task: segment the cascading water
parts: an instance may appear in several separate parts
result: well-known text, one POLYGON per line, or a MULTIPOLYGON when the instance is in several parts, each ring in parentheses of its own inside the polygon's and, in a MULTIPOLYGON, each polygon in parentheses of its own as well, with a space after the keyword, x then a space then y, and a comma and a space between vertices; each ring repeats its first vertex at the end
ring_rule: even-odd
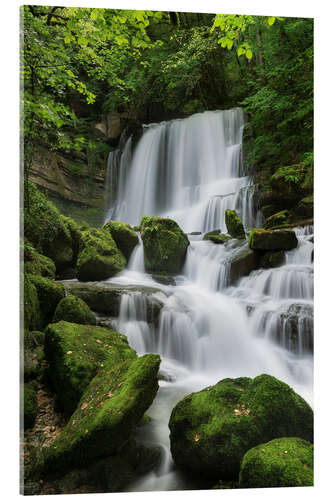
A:
MULTIPOLYGON (((183 396, 227 377, 254 376, 267 372, 288 383, 311 404, 312 399, 313 293, 313 227, 306 228, 295 228, 299 246, 286 254, 285 264, 275 269, 260 269, 239 280, 235 286, 228 286, 230 262, 248 243, 231 240, 222 245, 202 240, 202 236, 190 236, 190 243, 182 275, 176 277, 173 285, 161 285, 145 272, 142 241, 136 246, 126 270, 110 280, 115 283, 137 284, 138 290, 123 295, 119 317, 112 320, 112 325, 127 336, 130 344, 140 355, 147 352, 160 353, 162 360, 158 395, 148 412, 153 420, 138 431, 137 439, 150 446, 159 444, 163 456, 159 468, 128 487, 127 491, 194 489, 197 485, 183 476, 174 466, 169 449, 168 421, 172 408, 183 396), (156 301, 160 310, 157 322, 149 312, 156 301), (139 289, 142 285, 156 290, 150 296, 143 295, 139 289)), ((117 180, 117 188, 109 198, 107 216, 133 224, 138 223, 142 215, 165 215, 175 219, 185 231, 204 231, 218 228, 225 231, 224 214, 225 208, 236 208, 246 228, 258 225, 261 216, 255 209, 251 179, 243 173, 241 154, 243 115, 239 108, 229 111, 207 112, 185 119, 147 126, 131 159, 131 145, 128 141, 115 162, 110 160, 112 178, 117 180)))
POLYGON ((131 157, 131 138, 127 141, 122 154, 115 152, 110 153, 106 183, 108 198, 107 220, 111 217, 116 220, 126 221, 134 225, 138 224, 142 215, 159 215, 168 216, 176 220, 185 231, 207 231, 218 227, 225 232, 224 213, 227 208, 239 210, 246 228, 255 225, 257 212, 253 203, 253 187, 251 177, 244 175, 242 163, 242 135, 244 124, 244 117, 241 109, 237 108, 227 111, 211 111, 194 115, 189 118, 145 126, 143 135, 131 157))

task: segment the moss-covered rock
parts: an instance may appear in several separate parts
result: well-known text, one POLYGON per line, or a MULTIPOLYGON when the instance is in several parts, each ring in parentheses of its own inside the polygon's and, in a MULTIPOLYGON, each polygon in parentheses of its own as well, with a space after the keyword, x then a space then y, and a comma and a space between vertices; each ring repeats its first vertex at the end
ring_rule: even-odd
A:
POLYGON ((218 234, 214 234, 206 236, 202 239, 210 241, 216 244, 223 244, 227 241, 231 240, 232 238, 231 236, 218 234))
POLYGON ((38 409, 37 398, 37 393, 36 389, 33 384, 24 384, 24 429, 33 428, 37 414, 38 409))
POLYGON ((140 228, 144 249, 144 260, 147 271, 156 272, 164 272, 172 274, 176 274, 180 272, 183 266, 189 242, 187 235, 182 230, 176 222, 168 218, 151 217, 145 216, 141 219, 140 228))
POLYGON ((26 238, 30 241, 37 251, 52 259, 55 263, 57 271, 70 265, 73 260, 73 255, 71 234, 64 222, 59 211, 38 189, 33 183, 29 182, 29 190, 25 192, 24 221, 24 233, 26 238))
POLYGON ((103 229, 109 231, 114 240, 121 251, 128 261, 135 247, 139 241, 138 235, 136 233, 129 224, 122 222, 114 221, 110 220, 107 224, 104 225, 103 229))
POLYGON ((313 438, 313 413, 309 405, 286 384, 271 376, 263 374, 255 378, 224 379, 213 386, 187 396, 176 405, 172 412, 169 423, 171 448, 172 455, 177 465, 193 472, 199 473, 215 479, 237 479, 243 455, 252 447, 279 437, 300 437, 311 442, 313 438))
POLYGON ((72 259, 71 264, 75 264, 80 249, 82 237, 82 232, 83 228, 75 221, 69 217, 65 216, 61 214, 61 219, 68 230, 70 234, 71 238, 71 246, 73 254, 73 258, 72 259))
POLYGON ((297 247, 298 241, 294 231, 284 229, 282 230, 269 230, 259 229, 253 228, 255 229, 251 229, 248 240, 249 247, 254 250, 262 250, 266 251, 273 250, 279 251, 280 250, 290 250, 297 247))
POLYGON ((226 209, 225 214, 225 221, 228 233, 229 233, 231 237, 239 239, 245 239, 245 235, 244 228, 242 222, 237 214, 235 210, 226 209))
POLYGON ((59 302, 54 313, 53 322, 58 322, 62 320, 73 323, 81 324, 85 324, 96 325, 96 319, 89 307, 84 301, 77 297, 73 295, 64 298, 59 302))
POLYGON ((33 282, 30 274, 24 274, 24 328, 28 330, 31 330, 40 328, 43 322, 42 319, 42 315, 39 301, 36 287, 33 282))
POLYGON ((242 460, 239 478, 239 487, 244 488, 294 487, 301 486, 313 486, 313 445, 305 440, 293 437, 287 438, 279 438, 257 446, 249 450, 244 456, 242 460))
POLYGON ((304 183, 308 170, 308 166, 304 162, 300 162, 300 163, 287 166, 282 166, 278 168, 276 172, 272 175, 270 180, 270 184, 273 190, 277 194, 282 198, 294 199, 294 201, 303 197, 304 195, 304 183))
POLYGON ((129 347, 126 337, 115 331, 105 328, 83 325, 62 321, 49 325, 46 332, 45 345, 45 356, 49 364, 48 375, 49 380, 57 396, 58 407, 67 414, 71 414, 75 409, 84 391, 97 372, 102 369, 107 361, 120 365, 123 361, 132 362, 135 358, 135 351, 129 347))
POLYGON ((310 195, 300 200, 296 207, 295 208, 295 212, 299 215, 303 217, 313 217, 314 204, 314 200, 313 195, 310 195))
POLYGON ((280 227, 284 225, 288 225, 290 221, 289 220, 289 211, 287 210, 283 210, 274 214, 267 218, 264 224, 264 228, 266 229, 270 229, 278 226, 280 227))
POLYGON ((46 326, 50 322, 51 322, 56 308, 60 300, 65 297, 65 291, 63 283, 57 283, 47 278, 42 277, 37 275, 29 275, 29 278, 36 288, 41 311, 42 321, 42 327, 46 326))
POLYGON ((211 231, 210 231, 204 234, 203 239, 204 240, 210 239, 209 238, 209 237, 214 235, 218 235, 222 232, 221 231, 220 229, 216 229, 211 231))
POLYGON ((128 441, 135 426, 139 423, 147 409, 152 403, 158 388, 157 375, 160 362, 159 355, 148 354, 139 358, 135 357, 134 361, 127 358, 106 362, 104 367, 92 380, 83 395, 76 410, 60 435, 46 451, 44 465, 44 471, 53 473, 79 466, 85 465, 100 458, 114 455, 121 450, 128 441))
POLYGON ((80 252, 77 261, 77 276, 80 281, 97 281, 107 279, 113 276, 125 268, 126 260, 108 231, 101 229, 90 229, 82 233, 82 240, 80 252))
POLYGON ((229 266, 229 285, 235 285, 238 279, 249 274, 258 267, 259 262, 258 255, 254 251, 247 247, 241 248, 231 260, 229 266))
POLYGON ((281 251, 270 251, 266 252, 261 256, 260 261, 260 267, 267 268, 271 268, 278 267, 284 264, 285 264, 285 255, 284 251, 280 250, 281 251))
POLYGON ((25 241, 24 246, 24 270, 26 273, 40 275, 51 279, 55 278, 56 267, 53 261, 49 258, 37 252, 33 246, 29 242, 25 241))

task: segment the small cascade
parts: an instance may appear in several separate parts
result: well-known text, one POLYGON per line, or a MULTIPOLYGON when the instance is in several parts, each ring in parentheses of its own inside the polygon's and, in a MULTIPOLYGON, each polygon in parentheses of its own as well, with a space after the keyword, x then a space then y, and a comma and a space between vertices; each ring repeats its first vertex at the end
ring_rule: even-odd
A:
POLYGON ((133 251, 127 266, 127 269, 131 271, 135 271, 141 273, 145 272, 144 256, 144 252, 142 239, 140 233, 136 233, 138 234, 139 242, 133 251))

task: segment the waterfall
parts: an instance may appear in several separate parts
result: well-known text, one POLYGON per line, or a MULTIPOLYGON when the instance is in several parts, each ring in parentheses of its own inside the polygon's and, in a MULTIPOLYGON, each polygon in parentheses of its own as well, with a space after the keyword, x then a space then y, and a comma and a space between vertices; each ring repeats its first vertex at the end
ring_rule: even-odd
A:
POLYGON ((110 218, 128 222, 134 225, 138 224, 142 215, 155 215, 168 216, 176 220, 185 231, 208 231, 215 228, 225 231, 224 213, 227 208, 239 210, 246 228, 256 224, 257 210, 253 203, 253 189, 251 177, 244 175, 241 146, 244 121, 243 111, 239 108, 226 111, 210 111, 193 115, 183 120, 174 120, 145 126, 143 135, 131 156, 131 137, 127 142, 122 153, 118 151, 110 153, 108 164, 106 182, 107 197, 106 220, 110 218))
MULTIPOLYGON (((145 271, 143 245, 140 237, 126 269, 108 282, 132 284, 138 288, 122 296, 119 318, 112 319, 112 325, 127 336, 130 345, 141 355, 147 352, 159 353, 162 359, 158 394, 148 412, 152 421, 137 432, 137 438, 149 446, 160 445, 162 456, 160 467, 128 487, 126 491, 170 490, 193 489, 194 483, 175 468, 169 450, 168 420, 173 407, 185 395, 228 377, 253 377, 266 372, 288 383, 311 404, 312 399, 313 344, 313 227, 295 228, 298 247, 285 253, 285 264, 273 269, 258 269, 243 277, 233 286, 229 286, 229 272, 231 260, 247 247, 247 241, 230 240, 220 245, 203 240, 203 235, 189 235, 190 243, 182 273, 169 285, 160 284, 145 271), (156 320, 150 317, 154 301, 158 301, 159 313, 156 320), (151 296, 139 291, 142 286, 152 288, 151 296)), ((137 225, 142 215, 159 215, 174 218, 186 232, 203 232, 218 228, 225 232, 224 212, 227 208, 236 209, 246 228, 257 227, 261 224, 261 215, 254 203, 254 188, 251 177, 246 175, 242 161, 242 134, 245 116, 239 108, 227 111, 209 111, 186 118, 147 126, 132 155, 131 139, 110 155, 106 180, 107 204, 106 217, 137 225)))

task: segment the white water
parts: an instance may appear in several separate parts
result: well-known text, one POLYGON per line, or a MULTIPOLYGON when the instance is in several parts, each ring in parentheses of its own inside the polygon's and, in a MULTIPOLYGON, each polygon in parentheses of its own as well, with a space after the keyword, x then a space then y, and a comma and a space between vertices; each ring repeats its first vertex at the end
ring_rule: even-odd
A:
MULTIPOLYGON (((231 240, 223 245, 216 245, 197 236, 190 237, 191 242, 182 274, 175 279, 176 285, 161 285, 144 272, 143 247, 141 241, 134 251, 126 271, 108 281, 118 283, 144 285, 158 290, 151 298, 137 291, 123 295, 119 317, 113 321, 113 326, 126 335, 131 346, 140 354, 147 352, 158 352, 162 357, 160 389, 148 413, 152 418, 151 422, 138 431, 138 439, 149 445, 160 445, 162 452, 162 461, 158 469, 128 487, 127 491, 168 490, 194 488, 174 466, 169 449, 168 421, 172 408, 183 396, 227 377, 254 376, 264 373, 269 373, 288 383, 311 404, 312 400, 312 356, 313 328, 312 324, 313 268, 311 261, 313 227, 295 230, 300 243, 296 249, 286 253, 286 264, 276 269, 260 269, 243 278, 233 287, 228 287, 229 261, 247 244, 231 240), (149 324, 147 314, 150 301, 155 299, 163 304, 157 324, 149 324)), ((186 231, 206 231, 217 227, 224 230, 224 209, 236 207, 247 228, 260 221, 253 207, 251 179, 243 175, 241 156, 243 117, 240 109, 224 112, 208 112, 188 118, 147 127, 131 161, 122 161, 118 175, 118 194, 108 208, 108 216, 135 224, 145 214, 164 214, 176 219, 186 231)))

